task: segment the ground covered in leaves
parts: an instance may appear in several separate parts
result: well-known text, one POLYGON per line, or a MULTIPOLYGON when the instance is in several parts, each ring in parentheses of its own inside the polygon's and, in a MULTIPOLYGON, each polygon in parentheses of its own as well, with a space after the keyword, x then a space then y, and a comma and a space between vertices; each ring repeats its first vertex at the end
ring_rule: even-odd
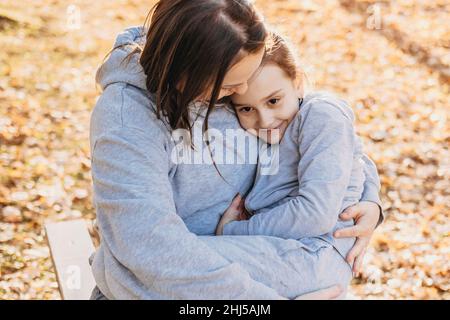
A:
MULTIPOLYGON (((269 23, 292 40, 313 88, 335 91, 351 103, 357 115, 357 128, 364 140, 368 154, 376 161, 382 180, 382 199, 388 218, 377 230, 367 254, 363 274, 353 281, 351 292, 354 297, 366 299, 450 299, 450 292, 450 196, 449 114, 450 42, 450 4, 444 0, 363 1, 359 0, 257 0, 256 4, 264 13, 269 23)), ((61 220, 81 217, 93 219, 88 135, 90 113, 98 95, 94 81, 96 67, 111 47, 116 34, 127 26, 142 24, 153 1, 134 0, 92 1, 83 0, 67 1, 36 0, 32 2, 2 0, 0 7, 0 299, 60 299, 42 225, 45 220, 61 220)))

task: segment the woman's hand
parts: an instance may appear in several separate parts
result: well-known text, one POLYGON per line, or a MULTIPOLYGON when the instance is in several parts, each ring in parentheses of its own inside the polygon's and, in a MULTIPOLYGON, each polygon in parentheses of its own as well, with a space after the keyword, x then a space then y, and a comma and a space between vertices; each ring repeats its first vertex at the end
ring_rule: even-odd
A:
POLYGON ((222 235, 223 233, 223 229, 224 225, 232 221, 236 221, 245 220, 247 219, 245 211, 246 211, 244 205, 244 200, 239 194, 237 195, 236 195, 231 204, 224 213, 221 218, 216 229, 216 235, 222 235))
POLYGON ((349 264, 353 265, 353 272, 356 277, 361 271, 362 264, 366 249, 369 244, 370 240, 379 220, 381 212, 379 206, 372 202, 366 201, 362 201, 357 204, 346 209, 339 217, 343 220, 355 219, 355 224, 354 226, 337 230, 334 234, 335 238, 357 237, 355 244, 348 254, 346 259, 349 264))

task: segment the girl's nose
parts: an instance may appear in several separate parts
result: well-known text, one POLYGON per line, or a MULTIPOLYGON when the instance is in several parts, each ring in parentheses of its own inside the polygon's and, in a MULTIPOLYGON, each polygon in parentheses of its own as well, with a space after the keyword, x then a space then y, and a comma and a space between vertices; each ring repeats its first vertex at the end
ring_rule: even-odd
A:
POLYGON ((259 118, 259 126, 262 130, 263 129, 269 128, 269 127, 273 122, 273 118, 270 113, 269 111, 264 111, 260 113, 259 118))

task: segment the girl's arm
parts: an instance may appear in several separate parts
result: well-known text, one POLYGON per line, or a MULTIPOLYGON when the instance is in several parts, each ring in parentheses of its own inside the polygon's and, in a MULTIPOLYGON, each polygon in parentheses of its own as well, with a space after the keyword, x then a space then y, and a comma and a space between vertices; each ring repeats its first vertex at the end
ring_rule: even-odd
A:
POLYGON ((350 179, 353 162, 354 146, 356 142, 353 125, 353 115, 350 108, 339 108, 328 102, 322 101, 308 104, 302 107, 307 109, 302 112, 302 119, 299 130, 299 149, 301 157, 298 167, 298 175, 299 185, 298 196, 280 205, 263 212, 254 215, 248 220, 230 222, 224 226, 223 235, 267 235, 290 239, 323 235, 333 230, 337 222, 343 201, 350 179))
MULTIPOLYGON (((118 124, 112 124, 99 115, 97 110, 93 126, 106 126, 92 138, 92 173, 94 189, 94 200, 101 237, 101 248, 99 256, 94 258, 93 271, 97 279, 102 279, 108 298, 127 299, 139 298, 148 299, 283 299, 274 290, 252 279, 247 271, 237 263, 231 263, 214 251, 187 229, 181 218, 177 215, 171 185, 168 177, 169 167, 169 156, 164 147, 165 140, 162 133, 155 130, 151 132, 118 124)), ((112 112, 105 108, 103 112, 112 112)))

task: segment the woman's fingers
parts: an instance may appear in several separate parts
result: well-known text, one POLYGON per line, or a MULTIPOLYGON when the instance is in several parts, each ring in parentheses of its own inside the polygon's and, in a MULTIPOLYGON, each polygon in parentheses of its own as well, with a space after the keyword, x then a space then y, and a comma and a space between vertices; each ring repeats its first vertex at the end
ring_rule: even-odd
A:
POLYGON ((368 244, 368 240, 369 238, 364 237, 360 237, 359 239, 358 237, 354 245, 347 255, 346 259, 349 264, 354 266, 355 259, 365 250, 368 244))
POLYGON ((358 205, 353 205, 355 206, 348 207, 344 212, 340 214, 340 218, 343 220, 348 220, 356 218, 361 212, 361 210, 358 205))
POLYGON ((337 230, 334 232, 334 236, 338 238, 355 237, 359 237, 364 236, 367 234, 368 230, 365 225, 357 224, 356 225, 349 227, 337 230))
POLYGON ((361 271, 365 251, 369 243, 379 217, 379 209, 376 204, 369 202, 362 202, 354 206, 348 208, 339 216, 344 220, 355 219, 356 225, 346 228, 338 230, 333 235, 338 238, 345 237, 358 237, 354 245, 346 257, 347 262, 351 265, 354 276, 358 275, 361 271))
POLYGON ((353 265, 353 272, 355 276, 359 276, 362 270, 362 265, 364 260, 365 252, 366 254, 366 249, 363 249, 363 250, 356 258, 353 265))
POLYGON ((343 290, 342 290, 341 286, 337 285, 331 287, 313 292, 296 297, 295 300, 329 300, 337 298, 338 296, 342 294, 343 290))

